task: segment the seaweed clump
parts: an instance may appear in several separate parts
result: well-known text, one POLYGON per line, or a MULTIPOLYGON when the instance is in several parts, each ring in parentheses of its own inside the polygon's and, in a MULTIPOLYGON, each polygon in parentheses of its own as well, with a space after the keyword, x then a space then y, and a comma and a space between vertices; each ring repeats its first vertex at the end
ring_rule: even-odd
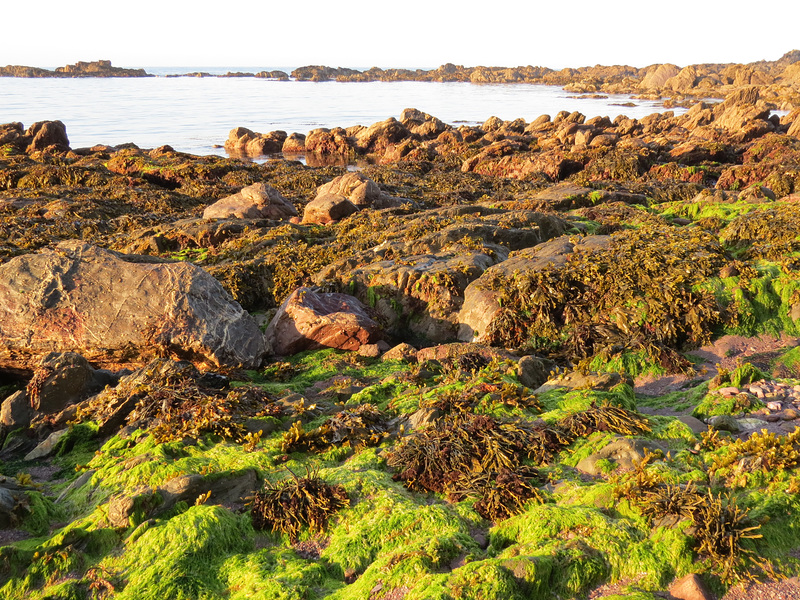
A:
POLYGON ((78 406, 75 421, 94 420, 100 422, 100 434, 111 434, 125 423, 142 428, 147 428, 158 443, 187 438, 197 439, 208 433, 239 442, 245 441, 247 433, 245 425, 248 418, 279 415, 281 410, 258 386, 243 386, 232 389, 222 389, 212 374, 201 375, 194 366, 187 362, 177 362, 165 359, 156 359, 145 367, 123 378, 116 387, 107 389, 78 406))
POLYGON ((786 204, 763 210, 754 210, 736 217, 721 233, 721 241, 742 252, 742 257, 751 260, 765 259, 772 260, 783 260, 790 255, 800 250, 800 217, 796 205, 786 204))
POLYGON ((284 436, 281 446, 283 452, 305 451, 322 452, 336 446, 349 446, 354 448, 376 446, 389 436, 388 420, 386 416, 371 404, 364 404, 355 408, 342 411, 330 417, 319 427, 310 431, 305 431, 300 421, 293 424, 291 428, 284 436))
POLYGON ((766 430, 751 435, 745 439, 734 439, 724 438, 711 434, 704 434, 702 443, 707 447, 714 448, 718 451, 712 456, 709 472, 714 475, 726 475, 729 485, 738 482, 745 483, 748 474, 759 472, 775 477, 779 471, 792 469, 800 465, 800 428, 791 433, 784 435, 777 435, 766 430))
POLYGON ((626 498, 655 526, 669 526, 683 520, 691 521, 695 551, 708 559, 712 570, 727 584, 747 579, 755 579, 754 570, 758 568, 767 573, 773 573, 770 564, 757 556, 747 545, 749 541, 763 537, 758 532, 760 526, 751 520, 746 510, 739 506, 735 498, 729 495, 714 494, 710 489, 702 493, 693 482, 683 485, 666 483, 658 472, 646 467, 654 455, 648 454, 639 464, 632 477, 615 489, 614 494, 617 498, 626 498))
POLYGON ((312 533, 324 530, 331 515, 348 506, 350 501, 346 491, 342 485, 329 485, 319 477, 317 473, 308 472, 305 477, 300 478, 292 473, 292 477, 273 483, 267 482, 262 490, 255 493, 253 498, 251 512, 253 527, 258 530, 270 529, 274 532, 286 533, 293 543, 297 541, 299 533, 304 527, 308 527, 312 533))
POLYGON ((595 432, 612 432, 624 435, 634 435, 651 431, 650 425, 646 418, 635 412, 624 408, 610 405, 598 406, 594 403, 587 410, 578 412, 565 417, 558 422, 558 427, 562 430, 571 438, 585 437, 595 432))
POLYGON ((560 430, 547 427, 542 423, 504 422, 488 416, 468 414, 449 415, 435 426, 412 434, 395 446, 388 454, 387 465, 398 470, 393 479, 402 481, 411 490, 445 493, 451 501, 458 501, 468 496, 477 496, 476 509, 485 519, 498 520, 518 513, 529 499, 542 501, 542 496, 534 486, 539 480, 538 471, 521 463, 524 457, 540 463, 546 462, 570 441, 560 430))
POLYGON ((504 314, 496 319, 489 337, 493 344, 518 347, 530 346, 585 367, 596 357, 608 359, 625 351, 641 351, 668 372, 688 371, 692 365, 676 351, 709 342, 714 327, 724 321, 722 308, 713 294, 698 287, 717 273, 726 262, 723 247, 715 237, 704 231, 648 225, 636 229, 614 233, 608 246, 588 251, 576 250, 562 267, 548 267, 515 275, 503 288, 500 299, 504 314))

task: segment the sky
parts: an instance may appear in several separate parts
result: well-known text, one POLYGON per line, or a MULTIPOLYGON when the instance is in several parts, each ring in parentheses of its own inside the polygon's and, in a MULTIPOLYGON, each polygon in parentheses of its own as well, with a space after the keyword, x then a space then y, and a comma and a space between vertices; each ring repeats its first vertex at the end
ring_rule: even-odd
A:
POLYGON ((466 66, 508 66, 531 65, 554 68, 622 64, 640 67, 669 61, 680 66, 706 62, 747 62, 776 59, 800 45, 795 26, 800 19, 800 0, 774 0, 758 10, 750 3, 733 0, 724 3, 699 0, 651 3, 641 0, 549 0, 491 0, 487 2, 420 0, 385 2, 378 0, 294 0, 279 2, 272 0, 132 0, 124 3, 112 0, 9 0, 3 3, 3 34, 0 38, 0 65, 13 64, 51 68, 81 61, 107 59, 122 67, 207 66, 275 67, 293 68, 310 64, 358 68, 380 67, 433 68, 448 62, 466 66))

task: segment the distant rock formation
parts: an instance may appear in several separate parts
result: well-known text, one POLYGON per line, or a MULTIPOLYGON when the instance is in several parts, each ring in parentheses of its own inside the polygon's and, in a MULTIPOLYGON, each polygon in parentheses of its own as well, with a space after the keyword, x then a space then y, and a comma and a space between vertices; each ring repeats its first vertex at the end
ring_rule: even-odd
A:
POLYGON ((80 61, 74 64, 56 68, 52 71, 45 69, 34 67, 11 65, 0 67, 0 77, 38 78, 113 77, 151 77, 144 69, 130 69, 113 67, 108 59, 90 62, 80 61))

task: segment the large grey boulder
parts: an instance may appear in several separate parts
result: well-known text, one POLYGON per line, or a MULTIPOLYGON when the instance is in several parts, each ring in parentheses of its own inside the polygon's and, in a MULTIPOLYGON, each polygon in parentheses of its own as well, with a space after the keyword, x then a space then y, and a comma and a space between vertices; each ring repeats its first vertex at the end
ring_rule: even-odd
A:
POLYGON ((142 362, 152 356, 170 354, 214 367, 224 366, 256 368, 267 350, 264 338, 254 320, 231 298, 218 281, 197 266, 187 263, 143 262, 146 258, 119 254, 78 241, 60 243, 54 250, 20 256, 0 266, 0 366, 31 370, 43 353, 72 351, 79 353, 100 366, 142 362))

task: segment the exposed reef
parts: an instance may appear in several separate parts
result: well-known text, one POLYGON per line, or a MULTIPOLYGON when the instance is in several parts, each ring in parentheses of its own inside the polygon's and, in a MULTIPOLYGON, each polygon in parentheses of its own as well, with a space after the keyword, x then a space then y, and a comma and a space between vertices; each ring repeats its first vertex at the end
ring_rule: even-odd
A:
MULTIPOLYGON (((776 115, 770 83, 737 86, 718 104, 698 102, 685 114, 589 119, 577 112, 456 128, 416 109, 371 125, 303 133, 231 131, 230 146, 242 154, 284 153, 264 162, 121 145, 71 149, 65 123, 0 124, 0 596, 11 599, 129 598, 451 600, 734 598, 775 590, 793 598, 800 587, 800 108, 776 115), (362 167, 311 166, 290 159, 298 152, 320 159, 365 160, 362 167)), ((784 73, 789 67, 765 62, 753 73, 784 73)))

